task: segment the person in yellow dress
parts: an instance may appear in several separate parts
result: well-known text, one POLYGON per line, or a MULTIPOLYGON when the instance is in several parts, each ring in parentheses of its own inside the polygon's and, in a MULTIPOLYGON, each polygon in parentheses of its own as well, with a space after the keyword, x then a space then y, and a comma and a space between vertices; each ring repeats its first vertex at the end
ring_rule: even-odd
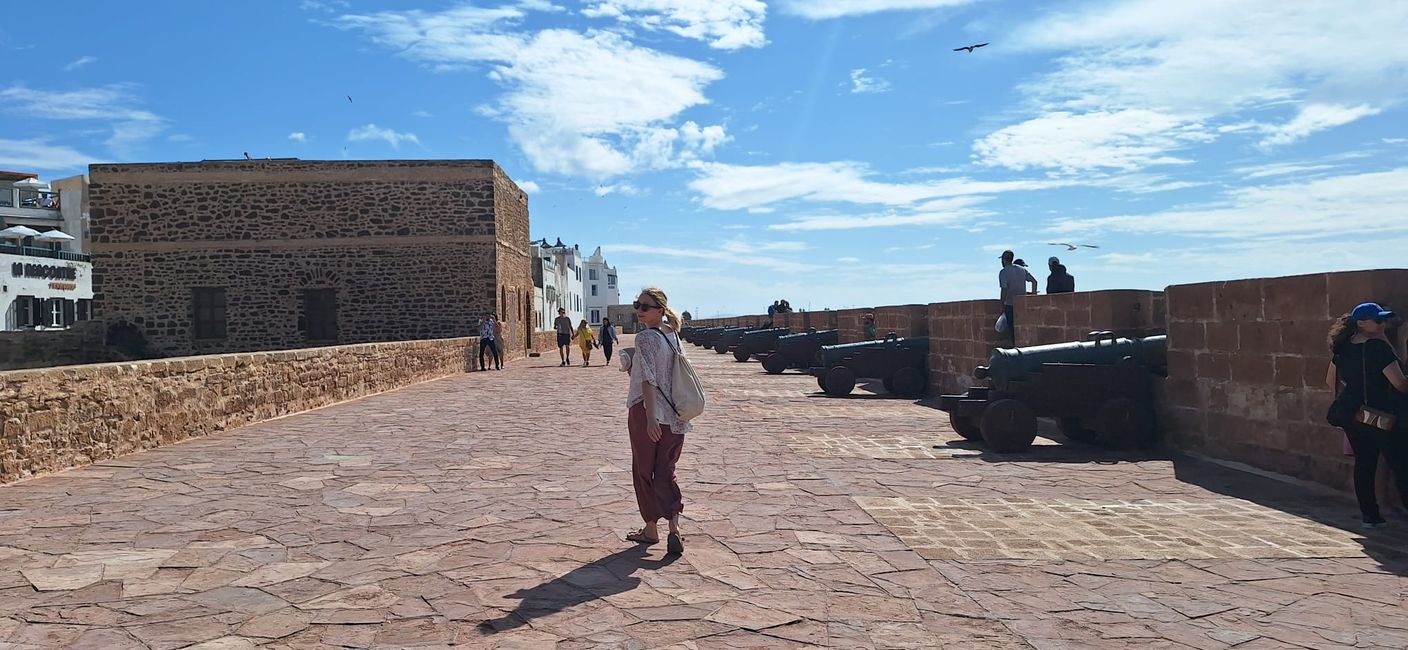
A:
POLYGON ((596 338, 587 321, 582 319, 576 331, 575 337, 582 352, 584 360, 583 367, 590 366, 590 357, 592 348, 596 345, 596 338))

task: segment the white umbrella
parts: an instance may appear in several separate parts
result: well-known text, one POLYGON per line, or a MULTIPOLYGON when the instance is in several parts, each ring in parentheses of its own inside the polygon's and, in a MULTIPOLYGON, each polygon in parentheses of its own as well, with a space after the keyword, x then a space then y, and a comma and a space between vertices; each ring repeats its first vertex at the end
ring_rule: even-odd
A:
POLYGON ((38 242, 52 242, 71 241, 76 238, 59 230, 50 230, 38 235, 34 240, 38 242))
POLYGON ((25 226, 14 226, 0 230, 0 238, 7 238, 22 239, 28 237, 35 237, 40 235, 40 232, 25 226))
POLYGON ((34 177, 29 177, 14 183, 14 186, 19 189, 26 190, 37 190, 49 187, 47 183, 44 183, 34 177))

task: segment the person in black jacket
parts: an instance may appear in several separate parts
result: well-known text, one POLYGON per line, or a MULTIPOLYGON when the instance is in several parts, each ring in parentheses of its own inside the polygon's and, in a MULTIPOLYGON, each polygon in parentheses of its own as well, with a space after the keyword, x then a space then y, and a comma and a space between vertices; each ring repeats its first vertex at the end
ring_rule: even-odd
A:
POLYGON ((1378 528, 1387 525, 1379 510, 1375 490, 1378 461, 1381 453, 1387 460, 1404 503, 1408 503, 1408 426, 1408 418, 1401 417, 1394 430, 1386 431, 1357 421, 1353 415, 1363 406, 1397 415, 1408 415, 1403 413, 1403 395, 1408 392, 1408 384, 1396 353, 1386 334, 1386 322, 1396 318, 1394 313, 1375 303, 1363 303, 1337 321, 1330 331, 1329 340, 1333 359, 1327 371, 1326 384, 1338 393, 1331 411, 1331 421, 1343 429, 1354 452, 1354 485, 1365 528, 1378 528))
POLYGON ((1073 276, 1068 273, 1066 268, 1057 257, 1053 256, 1048 259, 1048 266, 1051 272, 1047 279, 1048 294, 1070 293, 1075 291, 1075 280, 1073 276))

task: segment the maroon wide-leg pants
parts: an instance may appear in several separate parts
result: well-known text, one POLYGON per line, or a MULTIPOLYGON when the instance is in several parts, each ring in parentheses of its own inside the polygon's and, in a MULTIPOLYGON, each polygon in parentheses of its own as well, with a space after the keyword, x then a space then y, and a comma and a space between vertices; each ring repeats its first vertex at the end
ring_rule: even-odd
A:
POLYGON ((676 466, 683 448, 684 436, 672 433, 667 425, 661 425, 662 436, 659 441, 652 442, 647 432, 647 417, 643 404, 636 404, 628 410, 628 427, 632 453, 632 463, 634 490, 641 516, 647 524, 662 519, 668 519, 683 511, 682 495, 676 479, 676 466))

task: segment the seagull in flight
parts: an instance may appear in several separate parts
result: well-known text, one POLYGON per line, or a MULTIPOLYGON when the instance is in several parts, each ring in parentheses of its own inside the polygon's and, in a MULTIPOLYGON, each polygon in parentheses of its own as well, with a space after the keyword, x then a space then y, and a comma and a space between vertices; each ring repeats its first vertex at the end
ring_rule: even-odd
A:
POLYGON ((349 103, 353 103, 353 101, 350 95, 348 95, 347 98, 349 102, 349 103))
POLYGON ((952 51, 956 52, 965 51, 971 54, 975 49, 983 47, 990 43, 984 43, 972 45, 956 48, 952 51))
POLYGON ((1100 246, 1082 244, 1060 243, 1048 243, 1048 245, 1058 246, 1062 246, 1066 247, 1068 251, 1075 251, 1079 248, 1085 248, 1098 249, 1100 246))

